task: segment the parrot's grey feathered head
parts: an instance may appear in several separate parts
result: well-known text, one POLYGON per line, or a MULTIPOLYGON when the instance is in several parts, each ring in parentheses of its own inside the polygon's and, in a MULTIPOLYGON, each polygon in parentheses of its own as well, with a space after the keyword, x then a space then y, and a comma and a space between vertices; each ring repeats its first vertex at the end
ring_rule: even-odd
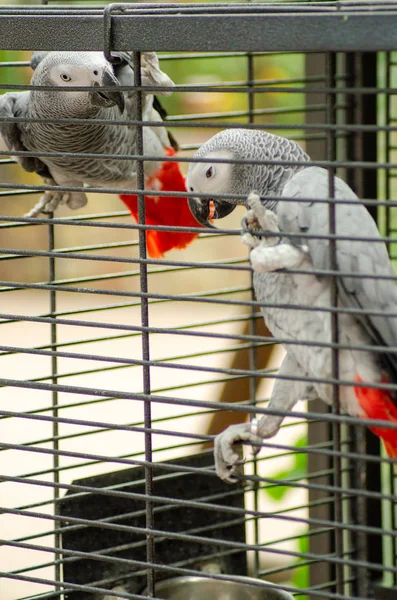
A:
POLYGON ((63 116, 69 117, 74 116, 83 116, 91 114, 100 107, 109 108, 116 105, 122 114, 124 107, 124 94, 117 88, 119 84, 114 74, 112 66, 105 58, 102 52, 48 52, 37 65, 31 83, 36 86, 50 86, 59 87, 63 91, 32 91, 32 101, 36 100, 36 104, 43 107, 48 106, 52 113, 56 111, 61 112, 63 116), (67 91, 68 87, 93 87, 92 91, 67 91), (51 94, 50 107, 47 94, 51 94), (112 90, 100 89, 105 86, 112 90))
POLYGON ((218 133, 200 147, 193 158, 205 159, 205 162, 196 162, 190 163, 187 176, 187 187, 189 192, 200 194, 199 198, 189 198, 189 204, 192 214, 201 224, 211 227, 210 218, 221 218, 231 213, 238 204, 246 205, 246 198, 254 190, 262 197, 278 195, 292 175, 303 167, 297 166, 267 164, 266 161, 306 161, 310 158, 295 142, 263 131, 246 129, 228 129, 218 133), (227 198, 217 199, 218 194, 227 198), (263 161, 263 164, 256 164, 256 161, 263 161), (238 194, 242 198, 234 198, 238 194))

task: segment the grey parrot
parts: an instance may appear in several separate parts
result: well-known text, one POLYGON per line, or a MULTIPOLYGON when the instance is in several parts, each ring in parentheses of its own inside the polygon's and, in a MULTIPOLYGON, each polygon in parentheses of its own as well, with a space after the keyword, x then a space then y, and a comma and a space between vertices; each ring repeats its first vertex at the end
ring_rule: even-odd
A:
MULTIPOLYGON (((258 421, 231 426, 215 438, 215 461, 217 474, 228 483, 236 480, 236 470, 241 461, 233 445, 239 441, 247 441, 257 445, 276 434, 285 416, 299 400, 320 399, 332 405, 333 385, 325 381, 333 378, 331 351, 326 345, 332 341, 331 316, 328 310, 332 305, 332 278, 320 272, 330 268, 329 241, 320 238, 329 234, 329 205, 320 201, 329 198, 329 173, 322 168, 304 165, 310 158, 295 142, 263 131, 236 129, 222 131, 201 146, 193 157, 202 161, 190 163, 187 178, 187 187, 192 196, 189 202, 193 215, 205 226, 212 226, 208 218, 221 218, 230 213, 238 203, 250 207, 242 221, 243 241, 250 248, 250 260, 254 273, 254 288, 265 322, 275 338, 283 340, 286 352, 272 391, 267 413, 258 421), (289 161, 287 166, 266 163, 266 161, 289 161), (213 162, 219 160, 244 162, 213 162), (298 342, 311 342, 303 346, 298 342)), ((346 384, 339 387, 341 409, 352 416, 397 423, 397 407, 395 394, 385 388, 365 387, 364 384, 397 383, 397 357, 395 348, 397 337, 397 288, 394 271, 374 220, 347 184, 336 176, 334 184, 336 235, 351 239, 336 241, 337 270, 347 274, 337 277, 338 307, 373 312, 378 314, 338 313, 339 342, 344 347, 339 350, 339 378, 346 384), (374 242, 354 241, 355 237, 368 238, 374 242), (385 277, 372 280, 371 275, 385 277)), ((397 460, 397 429, 375 426, 370 429, 382 439, 389 456, 397 460)))
MULTIPOLYGON (((135 154, 137 126, 111 125, 88 122, 93 119, 130 121, 137 119, 136 104, 136 93, 119 91, 119 85, 134 85, 134 72, 127 61, 120 62, 117 78, 112 67, 101 52, 44 52, 34 54, 32 58, 33 76, 31 82, 33 86, 54 86, 66 91, 48 91, 36 90, 8 93, 0 97, 0 116, 10 117, 10 121, 1 122, 0 128, 3 144, 2 149, 44 152, 135 154), (88 119, 84 124, 53 124, 48 119, 67 118, 88 119), (92 91, 67 91, 67 86, 92 86, 92 91), (37 122, 14 122, 12 117, 25 117, 43 120, 37 122), (101 85, 113 88, 109 91, 101 90, 101 85)), ((132 160, 107 159, 99 160, 94 158, 57 156, 44 158, 16 157, 24 170, 36 172, 44 178, 47 184, 80 187, 87 185, 98 187, 136 187, 136 162, 132 160)), ((61 201, 71 208, 79 208, 87 203, 85 192, 62 192, 46 191, 28 216, 36 216, 41 212, 52 212, 61 201)), ((156 53, 147 53, 142 55, 142 83, 148 85, 173 86, 172 81, 160 70, 156 53)), ((165 129, 146 127, 144 131, 144 149, 146 154, 162 156, 168 139, 165 129)), ((143 116, 151 121, 153 109, 153 94, 144 94, 143 116)), ((146 162, 147 177, 153 176, 161 164, 146 162)))
MULTIPOLYGON (((60 89, 52 91, 36 89, 24 92, 7 93, 0 97, 0 116, 11 119, 0 123, 1 149, 11 152, 20 151, 136 155, 137 125, 127 123, 138 119, 135 90, 121 92, 119 86, 133 86, 135 80, 131 54, 124 52, 114 53, 113 64, 109 63, 101 52, 35 52, 30 62, 34 72, 31 82, 33 86, 54 86, 60 89), (56 118, 85 119, 84 123, 56 124, 49 121, 56 118), (42 119, 38 122, 16 122, 14 116, 42 119), (93 88, 88 91, 67 91, 68 86, 83 86, 93 88), (106 123, 114 120, 123 120, 127 125, 106 123), (89 122, 95 119, 105 123, 89 122), (100 87, 111 87, 110 91, 100 87)), ((40 158, 20 156, 15 158, 25 170, 38 173, 48 185, 75 187, 91 186, 133 189, 137 188, 135 160, 60 155, 40 158)), ((187 190, 177 161, 165 162, 161 158, 174 156, 177 144, 171 133, 161 126, 143 126, 143 154, 159 159, 144 162, 145 190, 180 192, 187 190)), ((145 195, 146 224, 194 227, 200 226, 190 213, 186 199, 180 196, 155 196, 145 195)), ((194 233, 148 230, 146 236, 147 248, 151 256, 160 257, 173 248, 183 248, 198 236, 194 233)), ((43 212, 53 212, 60 203, 65 203, 71 208, 83 207, 87 202, 86 193, 47 190, 27 216, 34 217, 43 212)), ((141 85, 163 88, 175 85, 160 68, 157 56, 153 51, 141 54, 141 85)), ((163 121, 166 113, 151 91, 142 94, 142 121, 163 121)), ((123 193, 119 197, 127 206, 135 220, 138 220, 138 200, 136 195, 123 193)), ((168 95, 172 92, 159 89, 158 94, 168 95)))

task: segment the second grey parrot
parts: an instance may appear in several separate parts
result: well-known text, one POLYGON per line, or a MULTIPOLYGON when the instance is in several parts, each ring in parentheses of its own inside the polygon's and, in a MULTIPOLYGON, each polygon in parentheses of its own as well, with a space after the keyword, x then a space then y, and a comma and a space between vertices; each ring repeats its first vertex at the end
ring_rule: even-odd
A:
MULTIPOLYGON (((187 179, 188 192, 199 195, 189 201, 192 212, 203 225, 210 226, 209 218, 219 218, 231 212, 238 203, 250 208, 243 220, 243 241, 250 247, 250 259, 254 274, 255 293, 267 325, 274 337, 283 340, 286 353, 273 388, 267 413, 258 421, 231 426, 215 439, 215 458, 217 474, 224 480, 232 482, 240 459, 232 445, 239 441, 249 441, 256 444, 276 434, 285 416, 299 400, 321 399, 332 405, 332 384, 326 382, 333 378, 331 349, 326 345, 332 341, 331 317, 332 295, 331 277, 320 273, 330 268, 329 242, 325 239, 329 232, 329 209, 326 200, 329 196, 329 176, 327 171, 318 167, 305 165, 309 158, 296 142, 262 131, 237 129, 222 131, 201 146, 194 156, 203 162, 190 163, 187 179), (269 164, 265 161, 289 161, 288 165, 269 164)), ((334 182, 336 234, 344 238, 336 242, 337 269, 342 273, 337 279, 338 308, 353 309, 353 313, 343 312, 338 313, 339 342, 344 347, 339 350, 340 401, 342 410, 353 416, 397 423, 397 407, 395 393, 375 387, 381 383, 397 383, 397 288, 394 271, 374 220, 346 183, 336 176, 334 182), (372 241, 361 241, 354 238, 367 238, 372 241)), ((397 460, 397 428, 376 427, 370 429, 382 439, 389 456, 397 460)))
MULTIPOLYGON (((135 92, 124 92, 118 89, 119 85, 134 85, 134 74, 128 53, 122 53, 120 63, 114 69, 101 52, 38 52, 32 58, 33 76, 31 82, 33 86, 55 86, 54 91, 36 89, 31 91, 6 93, 0 97, 0 116, 11 119, 0 123, 3 150, 44 152, 65 153, 88 153, 125 155, 136 154, 136 125, 112 125, 90 122, 97 119, 105 121, 120 120, 127 122, 138 119, 135 92), (65 119, 86 119, 82 124, 70 123, 54 124, 49 120, 58 118, 65 119), (34 122, 14 122, 13 117, 32 118, 34 122), (92 87, 87 91, 68 91, 68 87, 92 87), (101 90, 104 85, 112 90, 101 90)), ((136 160, 104 159, 76 156, 16 157, 24 170, 36 172, 44 178, 47 184, 80 187, 85 185, 99 187, 136 188, 136 160)), ((159 157, 159 162, 145 162, 145 175, 149 180, 161 166, 164 147, 171 145, 165 128, 143 127, 144 154, 159 157)), ((41 212, 51 212, 62 202, 73 208, 81 207, 88 201, 84 192, 47 191, 28 216, 35 216, 41 212)), ((142 85, 173 87, 173 82, 160 70, 156 53, 142 53, 142 85)), ((143 94, 143 120, 162 120, 153 107, 153 94, 143 94)))

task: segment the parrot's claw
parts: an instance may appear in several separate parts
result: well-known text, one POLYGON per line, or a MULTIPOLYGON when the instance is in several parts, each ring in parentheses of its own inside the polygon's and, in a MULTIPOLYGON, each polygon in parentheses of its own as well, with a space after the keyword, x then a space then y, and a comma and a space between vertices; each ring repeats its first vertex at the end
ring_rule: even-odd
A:
POLYGON ((236 483, 237 479, 236 475, 238 472, 242 473, 241 465, 245 462, 237 451, 235 444, 242 441, 248 441, 255 445, 255 451, 258 452, 258 444, 262 443, 262 438, 257 435, 257 427, 256 422, 233 425, 229 426, 225 431, 218 435, 215 439, 214 453, 215 457, 215 466, 217 475, 226 482, 231 483, 236 483))

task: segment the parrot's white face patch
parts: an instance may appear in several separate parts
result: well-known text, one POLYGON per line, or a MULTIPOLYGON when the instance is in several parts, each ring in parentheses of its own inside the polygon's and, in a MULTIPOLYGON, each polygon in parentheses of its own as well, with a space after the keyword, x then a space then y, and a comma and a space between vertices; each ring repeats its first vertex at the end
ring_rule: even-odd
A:
POLYGON ((187 184, 189 192, 206 195, 214 198, 218 194, 224 194, 228 192, 231 179, 232 164, 228 163, 211 162, 211 159, 231 160, 235 157, 232 152, 225 150, 221 150, 209 153, 205 158, 207 162, 195 164, 191 163, 187 177, 187 184))
POLYGON ((103 77, 104 67, 96 65, 90 66, 80 66, 64 64, 53 66, 49 73, 53 84, 57 86, 73 87, 80 86, 86 87, 95 84, 101 85, 103 77))

